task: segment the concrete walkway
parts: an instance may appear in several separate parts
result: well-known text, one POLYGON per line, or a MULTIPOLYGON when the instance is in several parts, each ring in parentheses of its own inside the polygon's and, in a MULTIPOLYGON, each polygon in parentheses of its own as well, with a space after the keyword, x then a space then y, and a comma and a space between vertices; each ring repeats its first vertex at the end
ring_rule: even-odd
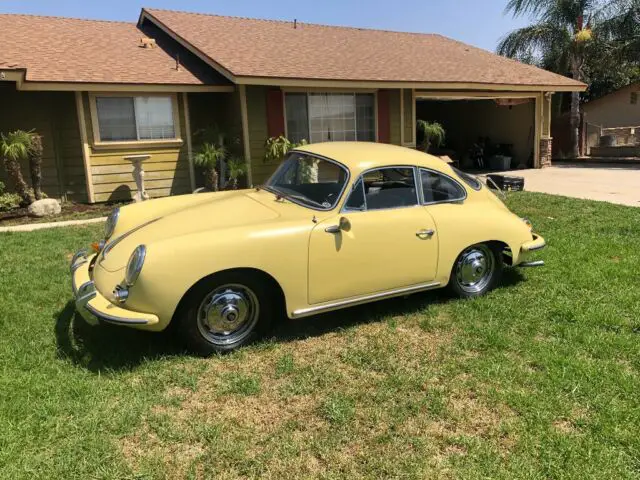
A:
POLYGON ((101 217, 97 218, 80 220, 73 220, 56 222, 42 223, 36 223, 2 227, 0 227, 0 233, 11 232, 26 232, 44 229, 88 224, 104 222, 107 217, 101 217))
POLYGON ((588 164, 559 163, 552 167, 543 169, 531 169, 508 172, 496 172, 494 173, 525 177, 525 191, 540 192, 584 199, 596 200, 631 206, 640 207, 640 165, 588 164))

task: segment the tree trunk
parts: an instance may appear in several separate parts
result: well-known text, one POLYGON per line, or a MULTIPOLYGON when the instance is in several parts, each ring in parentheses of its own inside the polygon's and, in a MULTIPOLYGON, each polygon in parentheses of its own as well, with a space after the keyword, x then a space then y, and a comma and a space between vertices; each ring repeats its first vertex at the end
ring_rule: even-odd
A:
MULTIPOLYGON (((571 154, 571 158, 576 158, 580 155, 579 148, 579 136, 580 114, 580 96, 579 92, 571 92, 570 119, 570 132, 571 154)), ((573 79, 580 81, 581 77, 580 68, 579 69, 580 61, 574 54, 574 57, 571 61, 571 71, 573 79)))
POLYGON ((218 186, 218 181, 219 177, 215 167, 211 167, 206 169, 204 178, 205 182, 205 186, 208 190, 213 191, 218 191, 219 187, 218 186))
POLYGON ((42 163, 43 149, 42 138, 40 135, 34 134, 32 138, 32 142, 29 154, 29 159, 30 171, 35 199, 39 200, 43 198, 41 186, 42 178, 42 172, 41 167, 42 163))
POLYGON ((17 193, 22 199, 23 203, 28 205, 33 203, 33 198, 22 175, 20 164, 17 160, 13 159, 14 160, 4 157, 4 165, 8 175, 12 179, 17 193))

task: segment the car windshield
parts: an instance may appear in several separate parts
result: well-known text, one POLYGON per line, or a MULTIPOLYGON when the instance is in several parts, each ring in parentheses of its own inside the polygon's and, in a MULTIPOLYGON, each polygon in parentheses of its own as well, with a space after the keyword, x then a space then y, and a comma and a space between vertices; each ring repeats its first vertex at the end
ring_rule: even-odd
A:
POLYGON ((264 188, 295 203, 315 209, 329 210, 335 207, 348 180, 348 172, 346 168, 338 163, 303 152, 294 151, 290 153, 269 180, 265 183, 264 188))

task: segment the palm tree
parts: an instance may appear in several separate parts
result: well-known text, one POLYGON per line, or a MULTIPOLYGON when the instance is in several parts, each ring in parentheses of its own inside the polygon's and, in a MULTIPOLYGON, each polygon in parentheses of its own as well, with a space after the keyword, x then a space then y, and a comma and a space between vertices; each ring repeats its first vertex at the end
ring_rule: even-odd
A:
MULTIPOLYGON (((497 50, 499 54, 537 65, 563 75, 568 75, 576 80, 583 81, 585 77, 583 69, 585 62, 587 45, 594 40, 592 28, 602 18, 605 8, 611 3, 603 0, 509 0, 505 11, 515 16, 530 15, 534 20, 534 24, 513 31, 500 40, 497 50)), ((580 92, 572 92, 570 113, 572 153, 575 158, 579 155, 578 140, 578 133, 580 118, 580 92)))
POLYGON ((238 189, 238 182, 239 178, 246 173, 247 169, 247 165, 243 158, 234 156, 228 159, 226 163, 227 169, 228 179, 227 187, 234 190, 238 189))
POLYGON ((0 154, 3 158, 3 162, 8 175, 12 180, 15 186, 17 192, 24 204, 30 204, 34 201, 32 195, 22 174, 20 162, 27 159, 32 145, 32 133, 21 130, 0 135, 0 154))
POLYGON ((41 186, 42 182, 42 171, 43 149, 42 136, 34 132, 29 132, 31 139, 31 143, 28 152, 29 163, 33 189, 36 201, 43 198, 42 190, 41 186))
POLYGON ((227 150, 223 145, 215 143, 205 142, 200 147, 194 158, 194 164, 205 169, 205 184, 206 188, 212 191, 218 191, 219 187, 219 178, 218 169, 221 163, 227 157, 227 150))

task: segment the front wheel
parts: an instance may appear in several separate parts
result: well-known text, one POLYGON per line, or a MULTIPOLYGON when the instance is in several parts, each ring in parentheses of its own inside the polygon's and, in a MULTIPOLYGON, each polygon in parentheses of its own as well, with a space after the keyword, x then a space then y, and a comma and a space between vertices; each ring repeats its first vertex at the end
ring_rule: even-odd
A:
POLYGON ((483 243, 468 247, 459 255, 455 262, 452 270, 449 284, 449 288, 453 294, 462 298, 470 298, 484 295, 498 284, 500 280, 503 267, 501 253, 498 248, 490 244, 483 243))
POLYGON ((184 309, 181 316, 180 330, 190 349, 202 355, 232 351, 253 341, 270 326, 274 312, 273 305, 266 301, 269 297, 268 287, 256 277, 240 273, 230 272, 216 275, 203 281, 190 292, 185 300, 184 309))

